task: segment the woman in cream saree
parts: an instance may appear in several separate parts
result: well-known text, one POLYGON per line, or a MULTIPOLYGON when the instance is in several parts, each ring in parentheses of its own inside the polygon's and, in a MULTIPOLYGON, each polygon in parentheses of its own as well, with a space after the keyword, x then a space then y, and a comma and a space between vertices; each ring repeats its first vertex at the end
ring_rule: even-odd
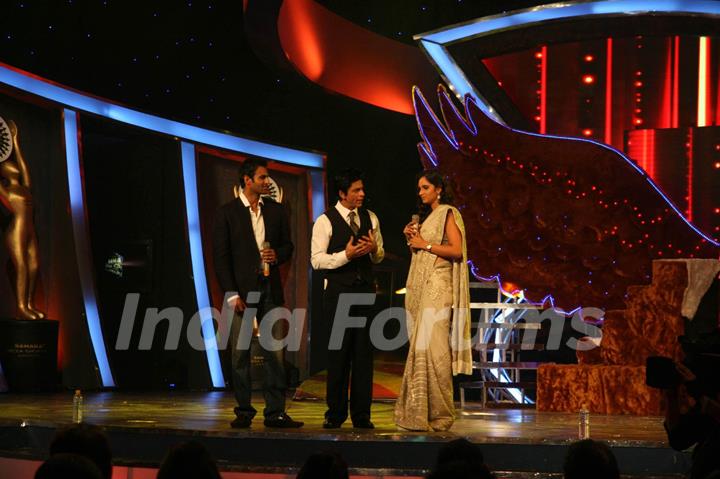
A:
POLYGON ((472 374, 472 362, 470 344, 469 285, 464 222, 458 210, 448 204, 450 197, 443 178, 437 171, 424 171, 418 181, 418 193, 422 204, 429 213, 418 230, 417 225, 410 224, 403 230, 413 252, 406 288, 407 327, 410 345, 401 387, 394 414, 396 424, 405 429, 423 431, 442 431, 451 428, 455 418, 453 397, 452 376, 458 374, 472 374))

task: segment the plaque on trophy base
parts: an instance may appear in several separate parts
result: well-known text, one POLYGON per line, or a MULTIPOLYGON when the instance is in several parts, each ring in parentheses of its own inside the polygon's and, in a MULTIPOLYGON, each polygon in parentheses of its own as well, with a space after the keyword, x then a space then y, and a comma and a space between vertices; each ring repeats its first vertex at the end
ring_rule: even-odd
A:
POLYGON ((8 392, 24 392, 51 391, 56 389, 58 385, 57 360, 58 344, 58 322, 53 320, 30 320, 0 319, 0 362, 7 385, 8 392))

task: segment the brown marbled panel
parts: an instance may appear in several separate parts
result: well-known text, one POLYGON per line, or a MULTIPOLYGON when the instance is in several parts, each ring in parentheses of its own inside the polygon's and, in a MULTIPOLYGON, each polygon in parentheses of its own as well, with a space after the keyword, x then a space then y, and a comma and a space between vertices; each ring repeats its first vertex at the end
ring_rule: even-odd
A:
POLYGON ((571 412, 578 411, 584 407, 594 413, 611 414, 658 415, 662 413, 662 397, 659 391, 648 388, 645 384, 645 368, 636 366, 566 365, 547 364, 540 367, 538 374, 537 407, 539 411, 571 412))
POLYGON ((628 338, 632 337, 634 341, 638 337, 628 327, 624 310, 614 310, 606 312, 605 319, 602 330, 603 335, 601 345, 598 349, 601 356, 603 364, 610 365, 626 364, 628 338))

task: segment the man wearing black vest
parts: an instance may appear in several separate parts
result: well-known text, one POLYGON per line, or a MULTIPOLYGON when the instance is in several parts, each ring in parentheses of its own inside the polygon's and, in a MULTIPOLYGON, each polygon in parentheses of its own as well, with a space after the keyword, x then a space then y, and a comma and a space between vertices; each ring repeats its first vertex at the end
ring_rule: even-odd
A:
POLYGON ((347 169, 335 177, 335 190, 338 194, 339 201, 318 218, 313 228, 311 250, 311 261, 313 268, 324 272, 324 290, 323 311, 326 324, 332 331, 337 328, 344 332, 339 349, 332 347, 332 333, 328 351, 327 402, 328 407, 323 425, 326 429, 339 428, 348 417, 348 386, 351 390, 349 405, 351 419, 354 427, 368 429, 375 428, 370 419, 373 381, 373 355, 369 332, 373 306, 365 304, 353 306, 349 315, 336 315, 341 295, 348 293, 375 293, 372 264, 381 262, 384 256, 383 242, 378 219, 374 213, 362 207, 365 195, 362 173, 354 169, 347 169), (364 328, 346 327, 338 322, 347 321, 347 317, 367 317, 364 328))
MULTIPOLYGON (((232 348, 232 381, 237 403, 235 409, 236 419, 230 424, 234 428, 249 428, 256 411, 251 404, 251 389, 249 341, 238 341, 241 331, 251 332, 253 316, 257 317, 261 327, 266 314, 274 308, 284 304, 283 289, 278 265, 290 260, 294 247, 291 240, 287 216, 282 205, 267 197, 261 196, 269 193, 270 180, 265 160, 252 158, 245 161, 240 170, 240 179, 243 189, 239 197, 221 207, 215 219, 213 234, 213 252, 215 272, 222 290, 228 295, 226 301, 235 308, 236 313, 230 330, 230 344, 232 348), (247 315, 242 313, 249 308, 247 315), (255 308, 255 314, 249 314, 255 308)), ((292 420, 285 412, 285 400, 286 380, 283 362, 283 351, 268 351, 261 347, 264 360, 263 392, 265 401, 264 422, 265 427, 297 428, 303 426, 302 422, 292 420)), ((273 331, 281 327, 281 321, 273 323, 273 331)))

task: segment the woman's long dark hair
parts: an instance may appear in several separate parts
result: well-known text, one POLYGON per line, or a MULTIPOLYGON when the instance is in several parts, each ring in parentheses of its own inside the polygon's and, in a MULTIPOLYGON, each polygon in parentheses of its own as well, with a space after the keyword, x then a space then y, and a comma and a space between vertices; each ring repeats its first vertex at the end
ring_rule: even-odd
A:
MULTIPOLYGON (((448 179, 443 176, 437 169, 428 169, 419 173, 416 177, 416 184, 423 176, 429 183, 438 188, 442 188, 439 200, 440 204, 452 204, 454 199, 452 193, 448 179)), ((430 213, 432 211, 430 206, 423 204, 419 196, 417 197, 418 206, 418 211, 420 215, 420 221, 422 222, 430 213)))

